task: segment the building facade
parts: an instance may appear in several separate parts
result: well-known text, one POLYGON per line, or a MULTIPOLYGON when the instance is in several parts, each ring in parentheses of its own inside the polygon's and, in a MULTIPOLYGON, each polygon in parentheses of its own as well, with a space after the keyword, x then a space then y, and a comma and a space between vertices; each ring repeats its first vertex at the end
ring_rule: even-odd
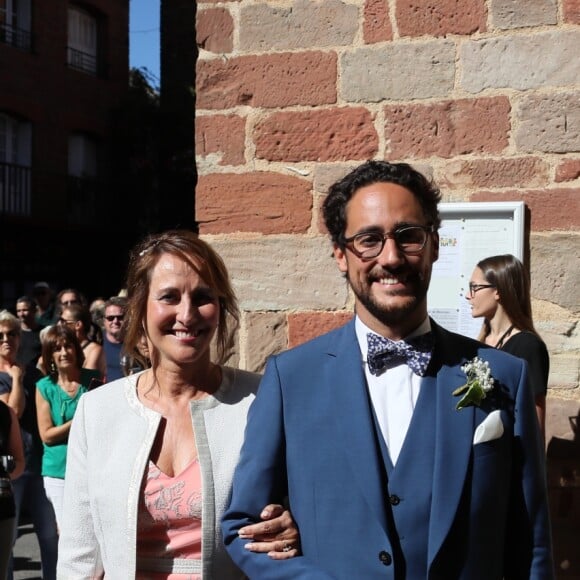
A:
POLYGON ((128 27, 129 0, 90 0, 86 2, 23 0, 0 0, 0 199, 2 280, 0 287, 2 303, 7 304, 36 280, 47 280, 56 287, 67 284, 86 288, 90 283, 97 292, 99 270, 111 262, 107 230, 116 223, 110 216, 118 214, 114 156, 114 117, 127 91, 129 66, 128 27), (72 259, 79 254, 86 257, 81 261, 72 259))

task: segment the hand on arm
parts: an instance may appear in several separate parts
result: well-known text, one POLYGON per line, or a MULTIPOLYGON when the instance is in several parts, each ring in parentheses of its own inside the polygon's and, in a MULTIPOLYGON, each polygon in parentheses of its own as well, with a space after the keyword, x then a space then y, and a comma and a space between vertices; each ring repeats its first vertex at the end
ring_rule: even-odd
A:
POLYGON ((262 510, 260 515, 262 522, 246 526, 240 529, 238 533, 240 538, 253 540, 244 547, 249 551, 267 553, 270 558, 278 560, 288 559, 300 554, 300 539, 298 530, 290 512, 281 505, 277 504, 270 504, 262 510))
POLYGON ((60 443, 67 440, 69 434, 72 420, 56 427, 53 422, 49 403, 44 398, 37 388, 36 395, 37 419, 41 440, 47 445, 52 445, 60 443))

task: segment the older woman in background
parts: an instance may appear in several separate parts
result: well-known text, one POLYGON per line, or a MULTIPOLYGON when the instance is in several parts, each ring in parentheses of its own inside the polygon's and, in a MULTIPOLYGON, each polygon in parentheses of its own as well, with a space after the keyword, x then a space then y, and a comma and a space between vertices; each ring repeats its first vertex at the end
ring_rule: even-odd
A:
POLYGON ((38 540, 41 556, 43 580, 51 580, 56 578, 57 544, 58 540, 54 511, 45 493, 41 472, 42 444, 38 431, 35 402, 35 382, 42 376, 35 367, 30 367, 24 371, 17 363, 21 330, 19 320, 10 312, 3 310, 0 314, 0 400, 12 408, 18 418, 24 449, 26 466, 23 473, 11 482, 14 494, 15 509, 14 532, 23 505, 31 517, 38 540))
POLYGON ((83 368, 84 354, 74 330, 63 325, 55 325, 47 330, 43 338, 42 353, 46 376, 37 382, 36 401, 37 417, 40 436, 43 443, 42 472, 46 493, 53 506, 58 527, 60 528, 68 443, 68 437, 73 417, 82 394, 86 392, 92 379, 99 377, 99 371, 83 368))
MULTIPOLYGON (((245 578, 232 562, 223 545, 219 523, 230 494, 233 473, 243 438, 247 412, 258 386, 259 375, 222 365, 232 346, 239 315, 236 301, 224 263, 211 247, 189 231, 171 231, 148 238, 133 251, 128 272, 128 299, 124 345, 125 351, 139 358, 139 344, 146 335, 151 368, 106 385, 82 397, 71 431, 58 574, 64 578, 111 576, 122 578, 231 580, 245 578), (215 336, 218 362, 213 362, 209 351, 215 336)), ((282 513, 282 506, 267 506, 263 516, 271 520, 254 525, 256 551, 264 551, 279 559, 296 555, 297 533, 287 512, 282 513)))

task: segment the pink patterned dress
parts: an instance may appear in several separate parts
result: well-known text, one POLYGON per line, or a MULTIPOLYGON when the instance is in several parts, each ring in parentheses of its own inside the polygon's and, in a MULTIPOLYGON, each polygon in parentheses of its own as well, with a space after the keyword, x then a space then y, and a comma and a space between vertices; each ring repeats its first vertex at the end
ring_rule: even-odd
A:
POLYGON ((141 580, 202 580, 201 569, 202 529, 201 525, 202 507, 202 487, 200 466, 197 457, 180 473, 171 478, 163 473, 153 462, 149 461, 143 495, 139 503, 137 543, 137 570, 136 579, 141 580))

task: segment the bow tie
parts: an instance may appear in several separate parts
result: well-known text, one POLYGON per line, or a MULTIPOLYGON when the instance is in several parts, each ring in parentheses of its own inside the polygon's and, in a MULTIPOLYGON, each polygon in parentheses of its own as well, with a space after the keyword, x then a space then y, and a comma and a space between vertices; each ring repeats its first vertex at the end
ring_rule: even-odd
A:
POLYGON ((367 360, 369 371, 374 375, 378 375, 386 369, 391 368, 400 364, 407 364, 412 371, 419 376, 424 376, 432 354, 433 346, 433 336, 430 331, 429 333, 409 339, 408 341, 394 341, 372 333, 367 334, 368 347, 367 360))

